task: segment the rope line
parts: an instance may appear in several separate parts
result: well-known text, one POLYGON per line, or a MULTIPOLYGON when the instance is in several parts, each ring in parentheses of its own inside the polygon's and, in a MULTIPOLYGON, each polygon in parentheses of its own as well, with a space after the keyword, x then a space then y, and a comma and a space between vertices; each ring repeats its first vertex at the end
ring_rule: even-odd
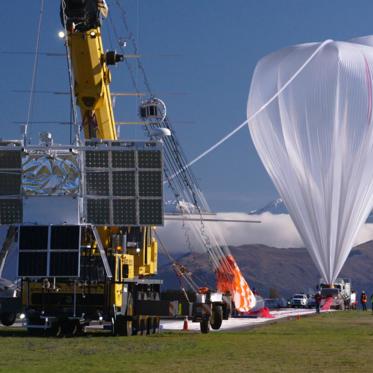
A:
POLYGON ((28 130, 32 114, 34 102, 34 94, 37 75, 38 66, 39 58, 39 50, 41 34, 41 30, 44 12, 44 0, 40 0, 40 7, 38 24, 37 29, 37 35, 35 49, 35 54, 33 68, 32 76, 30 93, 28 106, 27 119, 24 128, 24 143, 26 146, 27 142, 28 130))
POLYGON ((281 88, 281 89, 264 104, 253 114, 246 120, 216 143, 209 148, 191 161, 182 169, 181 169, 176 173, 170 176, 171 179, 175 177, 185 169, 187 169, 214 150, 226 141, 246 125, 258 115, 278 97, 294 80, 304 69, 312 60, 323 47, 332 42, 332 40, 328 39, 321 44, 311 55, 301 66, 293 75, 281 88))

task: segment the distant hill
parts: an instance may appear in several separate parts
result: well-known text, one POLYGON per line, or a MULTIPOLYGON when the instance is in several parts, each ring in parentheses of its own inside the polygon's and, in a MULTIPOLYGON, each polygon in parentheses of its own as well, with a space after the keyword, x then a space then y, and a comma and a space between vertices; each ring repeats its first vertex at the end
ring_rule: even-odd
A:
MULTIPOLYGON (((274 288, 283 296, 287 298, 300 291, 310 292, 316 286, 320 277, 306 249, 301 248, 289 249, 281 249, 260 245, 244 245, 230 248, 250 286, 256 288, 264 297, 268 296, 269 288, 274 288)), ((373 293, 373 240, 358 246, 352 250, 346 263, 341 273, 341 277, 352 279, 352 287, 359 292, 364 289, 369 294, 373 293)), ((182 257, 179 261, 193 272, 201 285, 214 286, 215 280, 206 254, 189 254, 182 257)), ((163 257, 158 274, 164 279, 166 288, 178 288, 179 282, 167 261, 163 257)))

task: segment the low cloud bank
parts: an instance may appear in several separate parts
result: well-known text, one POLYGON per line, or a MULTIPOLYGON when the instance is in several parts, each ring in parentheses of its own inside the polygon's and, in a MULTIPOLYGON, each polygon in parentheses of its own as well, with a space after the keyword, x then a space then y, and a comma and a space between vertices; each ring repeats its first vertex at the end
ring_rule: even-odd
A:
MULTIPOLYGON (((259 215, 250 215, 232 212, 233 213, 219 213, 217 218, 229 220, 229 219, 242 220, 260 220, 261 224, 247 223, 205 222, 206 226, 217 233, 222 233, 228 245, 236 246, 246 244, 261 244, 274 247, 283 248, 305 247, 289 215, 285 214, 281 214, 275 215, 267 212, 259 215)), ((182 222, 176 221, 171 222, 166 222, 165 226, 159 229, 158 232, 163 242, 171 252, 178 252, 189 251, 186 242, 186 230, 190 232, 190 244, 195 251, 202 251, 201 245, 191 232, 194 230, 199 230, 200 222, 189 222, 184 225, 188 228, 183 228, 182 222)), ((373 239, 373 224, 364 224, 360 230, 354 246, 373 239)))

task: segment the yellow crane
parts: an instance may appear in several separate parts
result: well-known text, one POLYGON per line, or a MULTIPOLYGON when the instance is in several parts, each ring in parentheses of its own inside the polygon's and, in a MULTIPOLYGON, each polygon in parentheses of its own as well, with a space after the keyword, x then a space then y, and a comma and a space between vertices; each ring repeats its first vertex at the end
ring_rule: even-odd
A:
MULTIPOLYGON (((0 307, 8 314, 0 318, 5 324, 13 321, 15 312, 23 311, 29 332, 40 331, 55 335, 75 335, 94 320, 98 320, 115 335, 149 334, 158 330, 161 316, 185 316, 201 323, 201 332, 208 332, 210 326, 219 329, 222 321, 230 316, 230 294, 214 293, 206 288, 196 292, 194 303, 184 300, 162 300, 160 294, 161 280, 154 277, 157 272, 158 246, 153 227, 163 224, 163 176, 162 143, 157 141, 118 140, 110 92, 111 73, 108 67, 122 61, 124 57, 114 51, 104 51, 101 33, 101 18, 107 16, 108 9, 104 0, 61 0, 61 20, 66 33, 66 42, 75 98, 80 111, 84 135, 77 144, 54 145, 52 134, 42 134, 39 145, 26 144, 19 141, 0 141, 0 170, 4 176, 0 185, 0 224, 9 224, 8 241, 17 237, 18 255, 18 273, 21 296, 13 302, 1 302, 0 307)), ((151 98, 140 107, 140 116, 149 120, 157 118, 162 109, 158 107, 162 100, 151 98)), ((189 273, 176 265, 178 275, 185 278, 189 273)), ((0 252, 0 259, 11 244, 6 243, 0 252)))

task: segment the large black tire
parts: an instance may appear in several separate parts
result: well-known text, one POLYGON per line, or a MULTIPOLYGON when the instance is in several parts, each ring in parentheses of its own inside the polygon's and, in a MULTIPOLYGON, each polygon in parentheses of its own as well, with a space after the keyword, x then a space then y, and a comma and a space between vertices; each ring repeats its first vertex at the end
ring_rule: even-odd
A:
POLYGON ((5 326, 9 326, 13 325, 16 319, 16 314, 14 313, 2 313, 0 316, 0 320, 3 325, 5 326))
POLYGON ((141 319, 139 322, 139 326, 138 335, 140 335, 145 336, 147 333, 147 328, 146 321, 145 319, 141 319))
POLYGON ((122 315, 118 315, 116 318, 114 325, 114 335, 121 336, 130 336, 134 335, 133 323, 132 320, 128 320, 127 317, 126 317, 122 315))
POLYGON ((210 324, 212 329, 217 330, 221 327, 223 319, 223 309, 221 305, 213 305, 212 308, 212 312, 210 320, 210 324))
POLYGON ((129 293, 127 303, 127 307, 126 314, 124 315, 117 315, 114 322, 113 334, 117 336, 130 336, 135 335, 137 334, 136 327, 136 322, 133 321, 133 300, 132 295, 133 294, 129 293))
POLYGON ((152 334, 153 326, 152 327, 153 322, 153 318, 152 317, 148 317, 146 321, 146 335, 148 335, 152 334))
POLYGON ((152 332, 154 334, 159 333, 160 327, 160 319, 158 317, 154 317, 153 319, 152 332))
POLYGON ((63 320, 63 321, 58 320, 54 322, 51 327, 45 330, 45 335, 49 337, 55 337, 59 338, 63 336, 65 333, 64 327, 65 328, 66 328, 64 324, 68 321, 67 320, 63 320))
POLYGON ((66 337, 74 337, 78 335, 79 333, 80 325, 78 320, 74 320, 66 319, 68 320, 64 320, 64 321, 61 326, 62 326, 62 334, 66 337))
POLYGON ((224 304, 223 307, 223 320, 228 320, 231 316, 232 311, 232 307, 228 304, 224 304))
POLYGON ((200 323, 200 329, 201 333, 205 334, 209 333, 210 329, 210 323, 209 319, 205 318, 207 319, 203 319, 200 323))
POLYGON ((134 313, 134 307, 133 298, 131 293, 129 293, 128 297, 127 306, 126 317, 125 336, 132 336, 133 334, 133 321, 132 321, 134 313))

